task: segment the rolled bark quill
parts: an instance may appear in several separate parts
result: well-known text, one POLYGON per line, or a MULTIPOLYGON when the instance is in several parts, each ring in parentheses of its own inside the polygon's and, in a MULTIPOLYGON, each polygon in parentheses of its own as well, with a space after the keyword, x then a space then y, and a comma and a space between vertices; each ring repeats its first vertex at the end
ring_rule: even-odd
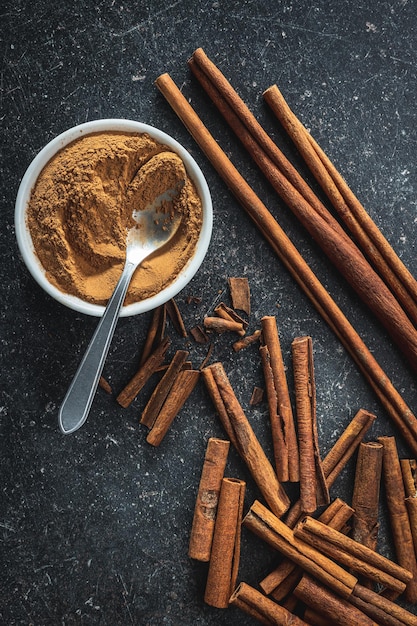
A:
POLYGON ((403 479, 406 499, 405 500, 409 518, 411 532, 413 539, 415 553, 417 558, 417 461, 414 459, 401 459, 400 462, 403 479))
POLYGON ((405 597, 407 601, 413 603, 417 602, 417 563, 410 523, 406 506, 404 485, 401 471, 401 467, 396 444, 394 437, 387 436, 378 438, 378 440, 383 446, 383 459, 382 470, 385 488, 385 492, 394 544, 398 562, 402 566, 412 572, 413 578, 408 584, 405 593, 405 597))
POLYGON ((299 472, 299 457, 298 444, 293 414, 284 365, 276 320, 275 316, 264 316, 261 320, 263 346, 260 347, 260 352, 264 375, 269 412, 272 438, 274 449, 275 462, 278 478, 282 482, 298 482, 300 477, 299 472))
POLYGON ((299 337, 294 340, 292 344, 294 379, 300 462, 300 499, 301 509, 305 512, 314 512, 319 506, 329 503, 329 494, 320 456, 317 430, 316 401, 312 342, 311 337, 299 337))
MULTIPOLYGON (((373 550, 377 550, 379 498, 382 466, 383 448, 382 444, 375 442, 360 443, 357 459, 352 504, 354 511, 352 529, 352 538, 356 541, 364 545, 373 550)), ((366 586, 373 584, 362 579, 361 583, 366 586)))
POLYGON ((417 454, 417 420, 363 341, 315 275, 269 211, 227 157, 168 74, 165 73, 158 77, 155 84, 192 135, 244 209, 252 219, 281 261, 339 339, 358 367, 408 444, 411 450, 417 454))
POLYGON ((209 438, 207 446, 200 481, 196 501, 190 537, 188 554, 190 558, 201 561, 210 561, 210 556, 215 524, 216 515, 220 491, 228 454, 230 443, 227 441, 215 438, 209 438))
POLYGON ((239 565, 241 524, 244 502, 245 482, 237 479, 223 477, 222 481, 211 552, 204 599, 207 604, 219 608, 228 608, 230 597, 236 585, 239 565))
POLYGON ((246 583, 242 582, 235 590, 230 599, 230 604, 239 608, 262 623, 267 625, 284 626, 305 626, 306 622, 290 612, 286 609, 265 596, 260 592, 246 583))
POLYGON ((280 518, 288 509, 290 502, 255 434, 235 394, 224 369, 221 363, 217 362, 203 369, 202 374, 217 411, 226 431, 237 451, 246 463, 259 489, 272 511, 280 518))
POLYGON ((412 366, 417 372, 417 331, 393 294, 329 211, 318 200, 313 207, 311 199, 311 190, 306 200, 306 183, 266 133, 217 67, 208 58, 200 47, 194 53, 189 62, 189 66, 200 83, 227 122, 248 151, 262 172, 281 198, 293 212, 335 266, 345 278, 363 301, 380 321, 412 366))
POLYGON ((395 295, 415 325, 417 324, 417 281, 399 258, 360 202, 336 168, 312 136, 293 112, 284 98, 277 85, 273 85, 264 92, 264 98, 293 141, 314 176, 331 202, 339 217, 349 229, 365 255, 370 259, 374 267, 395 295))

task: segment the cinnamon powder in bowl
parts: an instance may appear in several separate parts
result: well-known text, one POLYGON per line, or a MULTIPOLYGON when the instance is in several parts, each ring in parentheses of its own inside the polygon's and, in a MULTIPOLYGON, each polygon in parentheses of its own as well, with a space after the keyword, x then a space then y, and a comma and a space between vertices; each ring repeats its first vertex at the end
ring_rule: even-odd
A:
POLYGON ((127 120, 99 120, 81 125, 67 131, 48 144, 35 158, 22 180, 16 201, 15 218, 17 241, 24 260, 35 279, 55 299, 78 311, 93 315, 101 315, 122 271, 125 255, 127 230, 133 225, 133 213, 160 199, 176 185, 181 189, 175 199, 175 210, 182 213, 181 226, 173 239, 158 253, 143 262, 133 276, 121 314, 127 316, 150 310, 172 298, 191 280, 204 258, 210 241, 212 224, 212 208, 209 190, 200 169, 187 151, 168 135, 150 126, 127 120))

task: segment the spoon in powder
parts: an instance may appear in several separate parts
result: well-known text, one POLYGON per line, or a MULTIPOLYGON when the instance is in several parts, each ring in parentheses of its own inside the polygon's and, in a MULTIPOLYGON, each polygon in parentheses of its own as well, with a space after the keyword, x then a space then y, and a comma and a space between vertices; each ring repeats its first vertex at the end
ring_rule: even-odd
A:
POLYGON ((120 278, 108 303, 60 408, 58 420, 61 432, 65 434, 71 433, 81 427, 87 418, 99 381, 124 299, 133 274, 137 267, 147 258, 168 243, 178 230, 182 217, 180 212, 174 210, 163 212, 161 207, 172 206, 173 197, 178 194, 185 181, 181 182, 174 190, 170 190, 159 196, 155 202, 147 208, 134 212, 135 225, 128 231, 125 264, 120 278))

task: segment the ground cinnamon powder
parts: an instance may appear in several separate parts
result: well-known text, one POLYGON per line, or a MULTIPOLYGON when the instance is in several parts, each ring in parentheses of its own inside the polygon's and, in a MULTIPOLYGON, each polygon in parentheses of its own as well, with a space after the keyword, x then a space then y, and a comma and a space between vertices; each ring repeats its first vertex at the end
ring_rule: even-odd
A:
POLYGON ((165 191, 178 187, 180 191, 174 201, 176 210, 181 211, 183 217, 178 231, 172 240, 159 253, 143 263, 135 272, 124 303, 129 304, 152 296, 172 282, 194 253, 202 222, 202 205, 194 184, 188 176, 181 158, 168 147, 157 142, 147 134, 104 132, 84 136, 63 148, 43 169, 32 192, 28 207, 27 220, 35 250, 49 281, 62 291, 95 304, 105 304, 112 293, 124 265, 127 231, 134 223, 132 213, 146 207, 165 191))

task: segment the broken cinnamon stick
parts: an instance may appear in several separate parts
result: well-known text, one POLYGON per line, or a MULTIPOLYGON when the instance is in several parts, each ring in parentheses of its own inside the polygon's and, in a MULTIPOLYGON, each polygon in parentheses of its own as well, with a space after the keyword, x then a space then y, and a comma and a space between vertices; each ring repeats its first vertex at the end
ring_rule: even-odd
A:
POLYGON ((230 599, 230 604, 239 608, 262 623, 267 625, 284 626, 306 626, 306 622, 290 612, 285 608, 276 603, 251 586, 243 582, 235 589, 230 599))
POLYGON ((101 375, 99 379, 99 386, 105 391, 109 394, 112 394, 112 389, 108 381, 101 375))
POLYGON ((214 312, 220 317, 227 320, 237 322, 241 324, 243 328, 239 332, 240 336, 244 336, 249 323, 241 317, 241 316, 237 314, 235 310, 229 307, 223 302, 221 302, 215 307, 214 312))
POLYGON ((260 349, 267 395, 272 437, 277 474, 280 481, 298 482, 300 478, 299 469, 299 451, 291 403, 276 320, 275 316, 264 316, 261 321, 263 344, 260 349))
POLYGON ((417 461, 414 459, 401 459, 400 462, 404 485, 405 495, 405 502, 409 518, 411 532, 413 539, 415 553, 417 558, 417 461))
POLYGON ((165 338, 140 367, 136 374, 119 394, 116 399, 119 404, 124 408, 128 407, 163 361, 166 353, 170 344, 170 338, 165 338))
POLYGON ((142 413, 140 423, 150 428, 152 428, 159 413, 174 383, 177 376, 183 367, 190 352, 183 350, 177 350, 168 367, 163 376, 155 388, 142 413))
POLYGON ((192 392, 198 381, 200 374, 198 370, 183 370, 179 372, 160 411, 159 412, 153 425, 147 436, 146 441, 153 446, 159 446, 178 413, 192 392))
POLYGON ((223 478, 222 480, 209 565, 204 600, 207 604, 219 608, 228 608, 230 597, 235 587, 238 573, 240 554, 240 546, 241 524, 243 510, 245 489, 245 481, 231 478, 223 478))
POLYGON ((292 343, 295 396, 298 432, 300 467, 300 495, 301 509, 305 512, 314 512, 318 506, 329 503, 329 494, 320 456, 317 429, 316 398, 312 342, 311 337, 298 337, 292 343))
POLYGON ((167 313, 172 322, 174 327, 178 333, 181 337, 186 338, 188 335, 181 313, 175 299, 170 299, 165 305, 167 313))
POLYGON ((242 458, 246 463, 265 500, 277 516, 283 515, 288 508, 290 502, 254 432, 236 396, 224 369, 221 363, 217 362, 203 369, 203 376, 220 418, 233 444, 242 458))
POLYGON ((163 340, 165 331, 166 313, 165 305, 161 305, 153 310, 147 334, 140 361, 141 366, 149 357, 154 350, 163 340))
POLYGON ((413 579, 408 583, 405 594, 405 597, 408 601, 413 603, 417 601, 417 564, 410 524, 405 502, 405 493, 400 464, 395 438, 391 436, 378 437, 378 440, 383 446, 383 457, 382 470, 384 481, 386 498, 390 520, 394 544, 399 564, 413 573, 413 579))
POLYGON ((217 508, 218 504, 220 491, 228 454, 230 442, 216 438, 209 438, 206 450, 202 471, 199 484, 190 536, 188 554, 190 558, 201 561, 209 561, 211 552, 217 508))
POLYGON ((246 277, 238 278, 234 277, 228 279, 229 286, 232 303, 233 308, 239 310, 244 311, 248 316, 250 313, 250 291, 248 279, 246 277))
POLYGON ((250 335, 245 336, 233 343, 233 351, 237 352, 247 347, 260 340, 261 330, 257 329, 250 335))
POLYGON ((273 250, 338 338, 361 372, 413 452, 417 453, 417 419, 363 341, 315 275, 274 218, 249 185, 230 161, 169 75, 165 73, 158 77, 155 84, 205 153, 219 174, 271 246, 273 250))
POLYGON ((236 332, 239 334, 243 331, 243 327, 241 323, 235 321, 230 319, 226 319, 219 317, 214 317, 208 316, 203 319, 204 326, 207 330, 211 330, 218 333, 229 332, 236 332))

